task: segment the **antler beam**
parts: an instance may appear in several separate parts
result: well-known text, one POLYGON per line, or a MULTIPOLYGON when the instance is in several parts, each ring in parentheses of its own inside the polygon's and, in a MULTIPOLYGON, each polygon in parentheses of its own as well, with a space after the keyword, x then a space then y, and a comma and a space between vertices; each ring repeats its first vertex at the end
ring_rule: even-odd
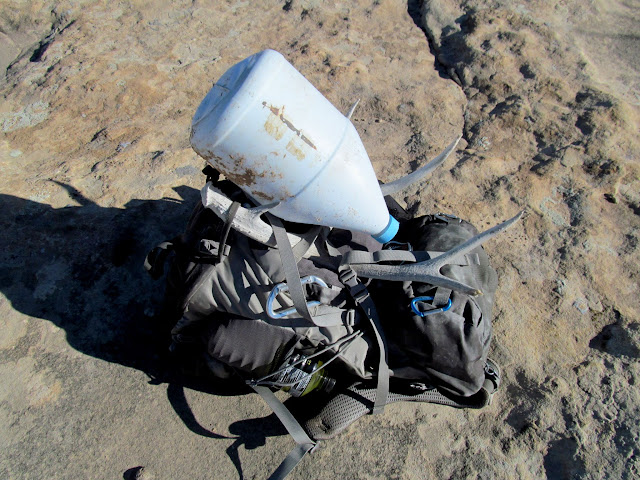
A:
MULTIPOLYGON (((260 243, 276 248, 276 241, 271 226, 262 220, 260 216, 276 206, 277 202, 269 205, 261 206, 249 209, 240 206, 231 222, 232 228, 260 243)), ((212 186, 211 182, 207 182, 201 193, 203 205, 211 210, 223 221, 227 221, 230 208, 233 202, 228 198, 219 190, 212 186)), ((293 246, 300 241, 299 237, 289 234, 289 240, 293 246)))
POLYGON ((512 218, 475 236, 458 246, 430 260, 397 266, 372 264, 355 264, 351 266, 358 276, 375 279, 401 281, 414 281, 428 283, 458 291, 472 296, 481 295, 481 291, 475 288, 449 278, 441 274, 440 270, 443 266, 451 263, 454 259, 467 253, 508 228, 522 217, 524 210, 512 218))

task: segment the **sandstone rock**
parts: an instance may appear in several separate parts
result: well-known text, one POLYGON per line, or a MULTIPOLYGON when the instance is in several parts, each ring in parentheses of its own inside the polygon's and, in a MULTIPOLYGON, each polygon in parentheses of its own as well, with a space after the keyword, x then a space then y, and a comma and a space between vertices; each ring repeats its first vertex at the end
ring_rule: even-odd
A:
POLYGON ((158 478, 202 478, 267 477, 292 445, 260 399, 164 385, 163 338, 157 338, 156 308, 162 292, 140 270, 147 249, 181 231, 202 184, 202 162, 188 145, 191 116, 213 82, 232 64, 266 47, 280 51, 344 113, 360 97, 353 119, 381 181, 390 181, 417 168, 463 133, 458 152, 427 181, 398 197, 413 213, 452 212, 484 229, 526 208, 528 213, 519 226, 486 245, 499 274, 493 349, 506 378, 493 406, 479 412, 463 412, 430 405, 392 405, 383 417, 367 417, 302 463, 290 478, 633 478, 638 476, 640 397, 635 387, 640 375, 638 235, 640 224, 638 5, 621 1, 519 2, 466 0, 320 2, 316 0, 249 2, 156 1, 139 3, 11 0, 0 5, 0 126, 0 243, 0 309, 7 319, 0 344, 0 449, 1 478, 121 477, 129 465, 143 465, 158 478))

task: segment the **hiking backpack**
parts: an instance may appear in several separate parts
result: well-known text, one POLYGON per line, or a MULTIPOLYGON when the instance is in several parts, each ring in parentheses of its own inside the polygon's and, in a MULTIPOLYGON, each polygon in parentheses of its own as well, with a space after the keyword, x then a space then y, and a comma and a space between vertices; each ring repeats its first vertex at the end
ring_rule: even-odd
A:
POLYGON ((156 278, 161 277, 168 262, 164 311, 171 324, 172 351, 198 351, 214 379, 240 378, 266 400, 298 444, 270 478, 284 478, 317 441, 332 438, 364 414, 381 412, 386 404, 398 401, 423 401, 463 408, 480 408, 488 404, 501 379, 497 365, 487 358, 492 335, 491 312, 498 278, 480 244, 512 224, 519 216, 480 234, 471 224, 451 215, 438 214, 411 218, 390 196, 385 197, 390 212, 401 222, 395 240, 384 245, 359 232, 284 222, 253 203, 236 185, 208 167, 206 185, 183 234, 152 249, 145 261, 145 269, 156 278), (282 388, 306 401, 308 393, 322 399, 319 408, 308 418, 295 418, 272 392, 282 388), (236 214, 266 219, 274 235, 260 242, 237 229, 236 214), (222 215, 210 205, 213 198, 228 200, 229 207, 222 215))

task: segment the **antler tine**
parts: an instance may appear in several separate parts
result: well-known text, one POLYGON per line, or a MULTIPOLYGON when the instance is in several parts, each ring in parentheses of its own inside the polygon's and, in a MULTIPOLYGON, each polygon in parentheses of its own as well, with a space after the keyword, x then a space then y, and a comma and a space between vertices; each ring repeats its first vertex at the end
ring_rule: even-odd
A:
POLYGON ((351 107, 346 116, 348 120, 349 119, 350 120, 354 112, 360 101, 359 97, 351 107))
POLYGON ((477 289, 451 279, 441 274, 440 269, 445 265, 451 263, 455 258, 467 253, 514 224, 523 215, 524 210, 512 218, 477 235, 458 246, 437 257, 426 261, 398 266, 367 264, 352 265, 353 269, 359 276, 385 280, 408 281, 418 281, 456 290, 466 294, 475 296, 483 293, 477 289))
POLYGON ((451 249, 439 256, 427 261, 413 264, 415 266, 432 262, 433 265, 437 265, 438 269, 445 265, 450 263, 454 259, 469 252, 482 244, 491 238, 504 231, 514 224, 518 220, 520 219, 524 212, 523 210, 510 219, 499 224, 471 238, 465 242, 451 249))
POLYGON ((458 136, 447 148, 431 161, 427 164, 415 171, 394 181, 384 184, 380 186, 383 195, 391 195, 403 190, 412 184, 422 179, 444 162, 455 148, 462 136, 458 136))

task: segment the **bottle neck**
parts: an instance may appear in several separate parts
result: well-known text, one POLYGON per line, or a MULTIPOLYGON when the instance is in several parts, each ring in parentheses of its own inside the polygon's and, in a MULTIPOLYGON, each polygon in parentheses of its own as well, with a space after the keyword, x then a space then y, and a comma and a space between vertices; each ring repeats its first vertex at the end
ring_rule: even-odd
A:
POLYGON ((393 239, 397 233, 399 229, 399 223, 393 216, 389 215, 389 220, 387 225, 381 232, 377 234, 372 236, 375 240, 382 244, 387 243, 393 239))

